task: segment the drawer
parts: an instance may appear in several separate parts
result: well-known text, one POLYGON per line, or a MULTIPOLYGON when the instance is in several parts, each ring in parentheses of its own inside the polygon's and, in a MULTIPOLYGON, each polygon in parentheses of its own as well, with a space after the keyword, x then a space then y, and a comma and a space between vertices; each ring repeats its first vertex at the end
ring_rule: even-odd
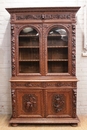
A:
POLYGON ((35 87, 76 87, 77 83, 77 82, 70 81, 66 81, 60 82, 62 81, 57 81, 53 82, 55 81, 49 82, 45 81, 47 82, 43 81, 45 82, 11 82, 11 86, 14 87, 28 87, 26 88, 35 87))

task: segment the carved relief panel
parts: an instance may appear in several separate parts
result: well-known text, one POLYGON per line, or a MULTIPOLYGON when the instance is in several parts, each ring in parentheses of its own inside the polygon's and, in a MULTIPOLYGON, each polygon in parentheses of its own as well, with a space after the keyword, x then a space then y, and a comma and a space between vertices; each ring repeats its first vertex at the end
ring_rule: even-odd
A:
POLYGON ((46 116, 49 117, 71 117, 72 115, 72 106, 71 102, 72 98, 72 90, 70 89, 59 89, 55 90, 51 89, 52 90, 46 90, 46 116))
POLYGON ((43 115, 43 94, 42 90, 29 90, 25 89, 23 90, 17 90, 17 97, 18 111, 18 117, 33 117, 31 116, 36 117, 42 117, 43 115))

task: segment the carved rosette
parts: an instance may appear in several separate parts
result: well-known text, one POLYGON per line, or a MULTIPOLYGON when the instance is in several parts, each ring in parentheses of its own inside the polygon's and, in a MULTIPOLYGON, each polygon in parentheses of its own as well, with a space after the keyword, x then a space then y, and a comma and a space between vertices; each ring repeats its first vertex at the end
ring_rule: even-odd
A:
POLYGON ((12 62, 12 76, 15 76, 16 74, 15 61, 15 37, 14 24, 12 24, 11 27, 11 48, 12 52, 11 56, 12 62))
POLYGON ((11 90, 12 100, 12 117, 17 117, 17 113, 16 106, 17 105, 16 101, 16 97, 15 90, 11 90))
POLYGON ((73 115, 71 116, 76 117, 76 99, 77 93, 77 89, 73 89, 73 115))
POLYGON ((52 98, 52 105, 54 112, 58 113, 59 112, 63 110, 65 106, 65 96, 62 94, 54 94, 52 98))
POLYGON ((22 106, 24 111, 27 112, 33 112, 37 110, 37 99, 35 95, 33 94, 25 94, 22 98, 22 106))
POLYGON ((72 75, 75 76, 76 74, 76 37, 75 39, 76 35, 75 37, 76 33, 76 26, 74 25, 72 25, 72 75))

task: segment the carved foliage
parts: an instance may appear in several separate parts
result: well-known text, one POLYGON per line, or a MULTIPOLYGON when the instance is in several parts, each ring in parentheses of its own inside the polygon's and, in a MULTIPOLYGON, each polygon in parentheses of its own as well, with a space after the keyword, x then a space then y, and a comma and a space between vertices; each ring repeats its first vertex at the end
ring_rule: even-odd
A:
POLYGON ((73 89, 73 117, 76 117, 76 99, 77 93, 77 89, 73 89))
POLYGON ((33 19, 33 20, 46 19, 44 20, 53 19, 70 19, 70 14, 69 13, 65 14, 64 13, 62 14, 26 14, 16 15, 16 20, 28 20, 33 19))
POLYGON ((76 87, 76 84, 78 83, 74 82, 14 82, 10 84, 12 85, 10 86, 15 87, 25 87, 23 86, 28 87, 76 87))
POLYGON ((15 90, 13 90, 11 91, 12 97, 12 115, 13 117, 17 117, 17 116, 16 103, 16 97, 15 90))
POLYGON ((76 73, 76 41, 75 37, 76 33, 76 31, 75 33, 76 29, 75 25, 72 25, 72 75, 75 75, 76 73))
POLYGON ((15 76, 16 74, 15 61, 15 52, 16 54, 15 49, 15 37, 14 24, 12 24, 11 27, 11 45, 12 55, 11 53, 12 61, 12 76, 15 76))
POLYGON ((52 98, 52 104, 54 112, 58 113, 59 112, 63 110, 65 106, 65 96, 62 94, 54 94, 52 98))
POLYGON ((36 111, 37 107, 37 99, 35 95, 33 94, 25 94, 22 98, 22 106, 24 111, 27 112, 32 112, 36 111))

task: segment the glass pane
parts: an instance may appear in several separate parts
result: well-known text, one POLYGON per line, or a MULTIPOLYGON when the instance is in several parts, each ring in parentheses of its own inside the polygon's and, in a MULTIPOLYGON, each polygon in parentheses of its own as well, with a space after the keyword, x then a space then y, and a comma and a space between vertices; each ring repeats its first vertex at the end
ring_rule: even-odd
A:
POLYGON ((47 46, 48 50, 47 48, 48 58, 48 62, 47 60, 48 66, 48 73, 67 73, 68 71, 68 34, 66 30, 62 27, 54 27, 56 28, 51 29, 48 34, 47 41, 47 46))
POLYGON ((39 62, 40 64, 39 53, 39 34, 34 28, 30 27, 27 27, 25 28, 20 32, 19 37, 19 73, 40 73, 40 69, 39 69, 40 67, 39 62))

